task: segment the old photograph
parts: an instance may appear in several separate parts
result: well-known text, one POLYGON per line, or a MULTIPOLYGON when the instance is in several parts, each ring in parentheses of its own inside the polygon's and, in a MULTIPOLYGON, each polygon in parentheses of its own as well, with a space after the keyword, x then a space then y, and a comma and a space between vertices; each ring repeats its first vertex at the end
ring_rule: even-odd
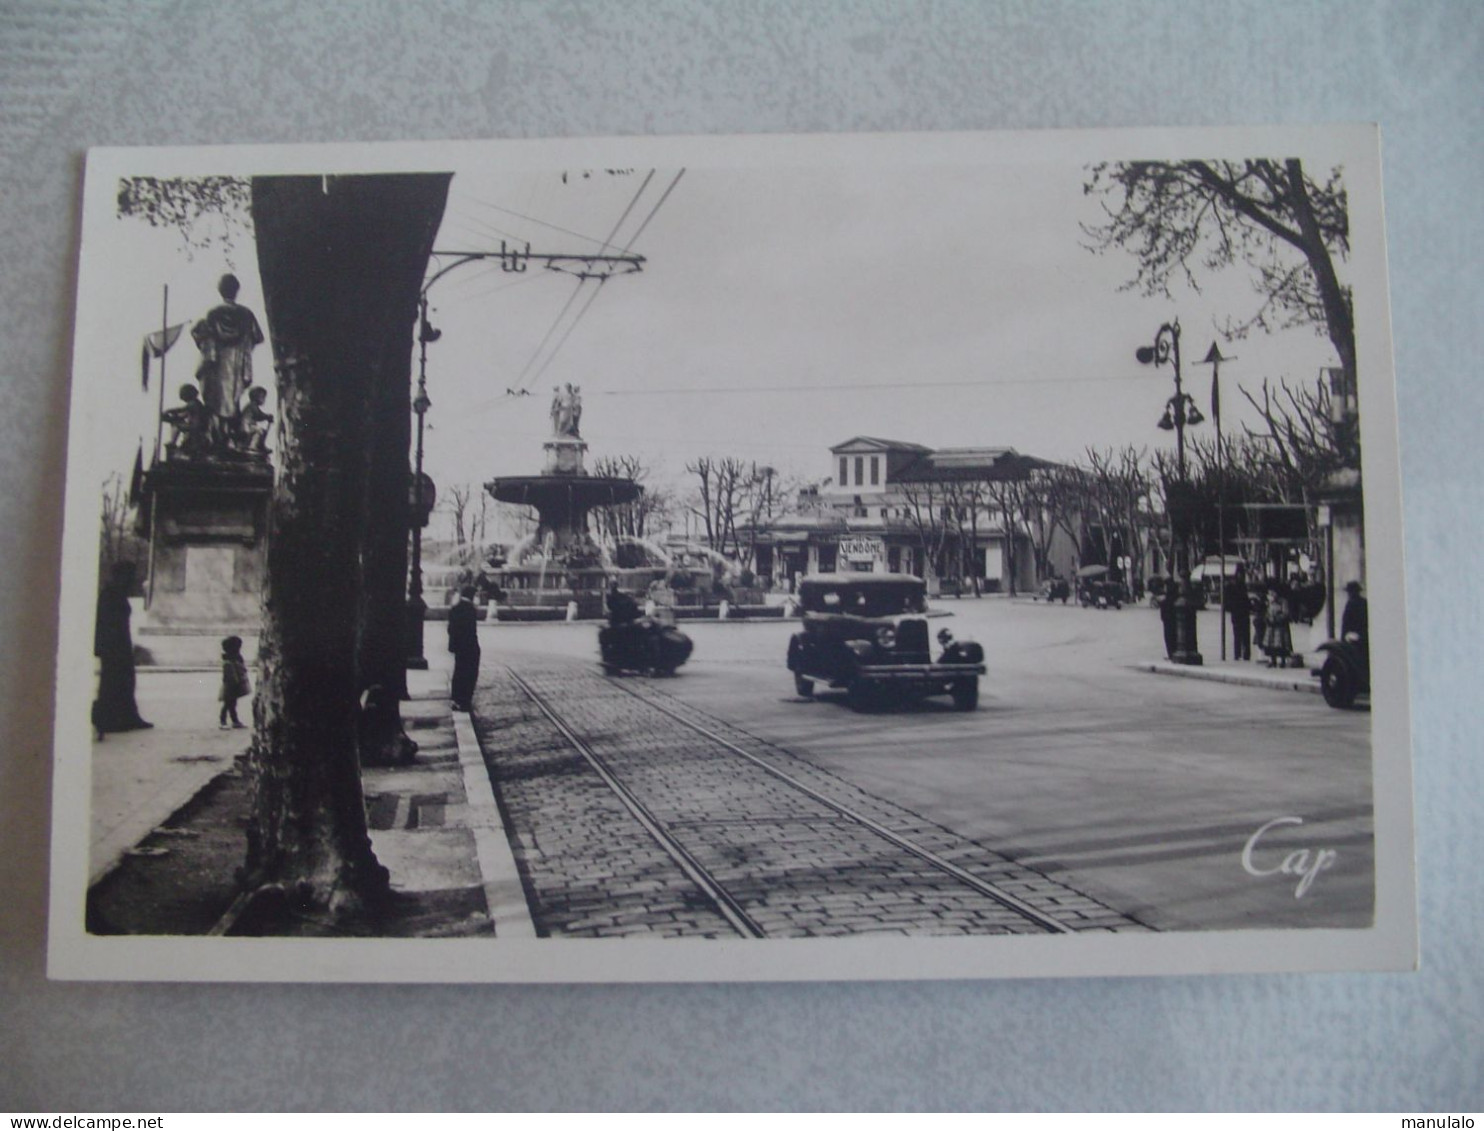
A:
POLYGON ((439 143, 92 151, 86 170, 72 381, 56 729, 50 963, 55 978, 494 981, 904 978, 1411 968, 1416 947, 1400 505, 1379 147, 1372 128, 1276 129, 439 143))

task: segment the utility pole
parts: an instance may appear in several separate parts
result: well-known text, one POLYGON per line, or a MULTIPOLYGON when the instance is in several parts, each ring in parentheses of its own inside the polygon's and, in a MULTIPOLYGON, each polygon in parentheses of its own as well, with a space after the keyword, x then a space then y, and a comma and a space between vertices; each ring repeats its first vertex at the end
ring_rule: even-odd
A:
POLYGON ((424 282, 420 295, 418 392, 411 407, 417 418, 412 488, 411 545, 407 602, 407 668, 424 671, 429 665, 424 652, 424 626, 427 606, 423 596, 422 569, 422 532, 432 507, 431 487, 423 473, 425 416, 431 405, 427 392, 427 345, 440 339, 442 334, 428 320, 428 293, 432 286, 458 267, 494 259, 505 273, 525 273, 533 261, 552 271, 570 274, 582 283, 592 279, 601 283, 614 276, 640 273, 646 260, 644 256, 624 253, 588 255, 557 252, 533 252, 528 241, 522 249, 502 240, 498 251, 432 251, 431 260, 448 260, 424 282))

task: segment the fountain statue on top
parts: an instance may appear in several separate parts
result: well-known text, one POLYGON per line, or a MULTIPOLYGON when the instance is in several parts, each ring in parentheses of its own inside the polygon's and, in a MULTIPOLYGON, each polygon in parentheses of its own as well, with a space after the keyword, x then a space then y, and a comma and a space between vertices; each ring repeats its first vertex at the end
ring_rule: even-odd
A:
POLYGON ((582 407, 580 388, 569 383, 564 388, 554 387, 551 408, 552 438, 544 444, 547 455, 546 474, 584 474, 583 455, 587 446, 580 436, 580 422, 582 407))
POLYGON ((588 531, 588 513, 596 508, 624 505, 639 498, 644 488, 630 478, 589 475, 583 464, 587 444, 580 436, 581 388, 570 384, 555 389, 550 409, 552 436, 542 444, 547 455, 543 475, 498 477, 485 484, 486 491, 497 501, 533 507, 539 515, 535 535, 525 540, 501 573, 501 585, 529 603, 541 605, 594 604, 599 611, 612 563, 588 531))

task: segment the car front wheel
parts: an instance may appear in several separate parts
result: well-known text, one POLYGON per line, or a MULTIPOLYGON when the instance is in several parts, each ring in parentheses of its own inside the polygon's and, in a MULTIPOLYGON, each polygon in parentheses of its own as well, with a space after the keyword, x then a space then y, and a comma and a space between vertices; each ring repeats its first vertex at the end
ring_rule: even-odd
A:
POLYGON ((1331 655, 1324 664, 1321 670, 1321 690, 1326 703, 1334 709, 1348 709, 1354 704, 1358 691, 1356 678, 1349 666, 1331 655))
POLYGON ((971 711, 977 708, 979 696, 978 680, 964 680, 955 683, 951 691, 952 698, 956 708, 963 711, 971 711))
POLYGON ((814 687, 813 681, 796 672, 794 675, 794 685, 797 693, 800 697, 809 698, 813 697, 814 687))

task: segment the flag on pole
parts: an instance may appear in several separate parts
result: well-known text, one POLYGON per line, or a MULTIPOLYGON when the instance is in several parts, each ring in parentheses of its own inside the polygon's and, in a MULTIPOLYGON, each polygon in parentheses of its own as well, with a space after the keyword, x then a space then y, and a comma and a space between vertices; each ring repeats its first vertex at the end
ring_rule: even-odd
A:
POLYGON ((1214 426, 1219 429, 1220 425, 1219 367, 1213 366, 1213 378, 1211 390, 1211 409, 1214 426))
POLYGON ((144 473, 142 457, 142 440, 137 451, 131 478, 128 499, 130 506, 138 506, 142 496, 144 473))
POLYGON ((147 391, 149 376, 149 364, 151 359, 161 357, 172 347, 179 337, 186 323, 181 323, 146 335, 143 341, 141 360, 141 368, 142 388, 147 391))

